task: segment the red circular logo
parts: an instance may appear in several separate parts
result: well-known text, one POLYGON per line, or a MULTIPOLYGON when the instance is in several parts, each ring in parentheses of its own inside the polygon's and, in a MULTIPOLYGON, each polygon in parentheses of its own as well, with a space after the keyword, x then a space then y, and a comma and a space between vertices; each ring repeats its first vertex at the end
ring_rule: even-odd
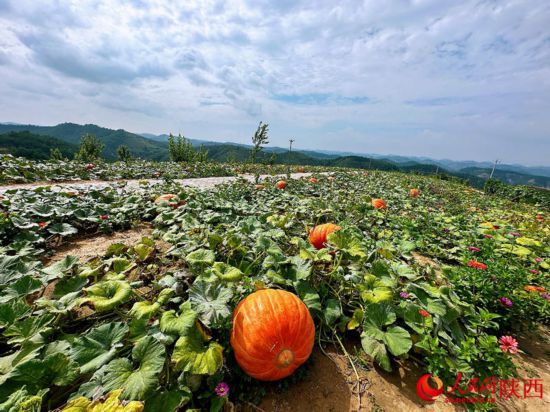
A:
POLYGON ((443 393, 443 383, 439 378, 435 377, 430 374, 425 374, 417 380, 416 390, 419 397, 426 401, 430 402, 434 401, 436 397, 443 393), (432 388, 429 383, 430 376, 435 382, 438 388, 432 388))

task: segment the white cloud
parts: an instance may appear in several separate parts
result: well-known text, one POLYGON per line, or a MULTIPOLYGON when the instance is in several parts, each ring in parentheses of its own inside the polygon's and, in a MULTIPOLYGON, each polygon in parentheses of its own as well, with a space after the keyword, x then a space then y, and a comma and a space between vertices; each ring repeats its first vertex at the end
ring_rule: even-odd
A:
POLYGON ((240 1, 131 1, 127 0, 79 1, 0 0, 0 120, 51 124, 63 121, 87 122, 134 131, 181 132, 197 138, 247 141, 260 119, 270 123, 271 143, 285 145, 289 136, 296 138, 298 147, 490 160, 497 155, 510 162, 548 163, 550 148, 548 109, 550 102, 550 3, 543 0, 463 1, 422 0, 410 1, 240 1))

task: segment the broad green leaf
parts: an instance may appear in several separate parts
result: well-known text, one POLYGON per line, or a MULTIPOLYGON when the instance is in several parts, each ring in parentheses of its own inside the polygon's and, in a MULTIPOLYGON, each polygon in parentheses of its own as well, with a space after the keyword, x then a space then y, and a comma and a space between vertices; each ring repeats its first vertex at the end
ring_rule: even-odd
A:
POLYGON ((153 317, 159 310, 161 306, 160 303, 147 301, 141 301, 135 303, 129 313, 129 315, 137 319, 149 319, 153 317))
POLYGON ((363 323, 364 313, 362 309, 356 309, 353 314, 351 319, 350 320, 347 325, 347 329, 350 330, 354 330, 356 329, 363 323))
POLYGON ((0 411, 5 412, 40 412, 42 408, 42 400, 44 396, 48 391, 47 389, 38 391, 36 394, 29 393, 26 387, 24 387, 10 394, 8 398, 2 403, 0 405, 0 411))
POLYGON ((29 317, 15 322, 4 331, 3 336, 9 338, 8 343, 13 344, 21 343, 32 338, 40 332, 45 332, 49 324, 53 321, 55 316, 51 314, 45 314, 47 315, 29 317))
POLYGON ((165 349, 163 345, 151 336, 145 336, 137 342, 132 351, 132 363, 129 359, 123 358, 115 359, 108 364, 105 369, 105 374, 102 380, 102 384, 106 391, 110 391, 118 389, 122 389, 121 398, 129 400, 144 400, 159 386, 159 375, 163 368, 165 360, 165 349))
POLYGON ((72 277, 60 279, 55 285, 53 295, 54 298, 59 298, 67 294, 79 291, 86 285, 87 279, 77 276, 72 277))
POLYGON ((71 358, 78 363, 83 374, 94 371, 110 361, 115 355, 123 338, 127 335, 129 329, 127 325, 121 322, 114 322, 102 325, 90 330, 87 334, 81 336, 74 340, 71 350, 71 358))
POLYGON ((0 303, 5 303, 11 300, 20 298, 24 297, 41 289, 43 285, 40 281, 30 276, 24 276, 19 279, 4 289, 0 298, 0 303))
POLYGON ((133 249, 137 256, 139 261, 144 261, 148 259, 153 253, 155 251, 154 247, 141 243, 133 247, 133 249))
POLYGON ((384 333, 384 340, 390 352, 395 356, 400 356, 409 351, 412 345, 412 341, 409 332, 399 326, 390 326, 384 333))
POLYGON ((377 340, 364 333, 361 336, 361 343, 365 353, 372 357, 383 369, 387 371, 391 371, 390 360, 384 343, 377 340))
POLYGON ((220 279, 227 282, 234 282, 238 281, 242 278, 243 274, 241 270, 237 268, 222 262, 215 262, 212 267, 212 272, 220 279))
POLYGON ((342 313, 340 305, 340 301, 336 299, 328 299, 327 302, 326 307, 324 311, 325 320, 326 324, 330 327, 334 326, 340 317, 341 317, 342 313))
POLYGON ((192 395, 191 391, 172 390, 170 391, 165 391, 157 392, 146 400, 144 412, 174 412, 182 407, 192 399, 192 395))
POLYGON ((378 304, 372 304, 366 307, 364 316, 364 320, 365 324, 369 323, 381 329, 383 326, 392 324, 397 320, 396 314, 391 305, 384 303, 378 304))
POLYGON ((391 289, 386 287, 377 287, 373 289, 361 292, 361 297, 364 302, 371 303, 378 303, 388 301, 392 299, 393 295, 391 289))
POLYGON ((231 313, 228 303, 233 295, 232 290, 222 285, 217 285, 201 280, 196 280, 189 290, 189 299, 193 308, 199 315, 201 320, 208 326, 212 324, 223 320, 229 317, 231 313))
POLYGON ((322 311, 321 303, 319 295, 314 287, 308 282, 303 280, 301 281, 295 282, 295 288, 297 293, 302 300, 306 305, 310 311, 314 312, 321 313, 322 311))
MULTIPOLYGON (((112 270, 116 273, 118 274, 125 273, 132 269, 136 266, 136 264, 128 259, 119 257, 117 258, 112 258, 110 261, 112 266, 112 270)), ((145 259, 140 259, 143 260, 145 259)))
POLYGON ((68 255, 60 261, 53 264, 42 270, 47 276, 47 282, 54 279, 63 277, 65 273, 69 272, 78 262, 78 258, 74 256, 68 255))
POLYGON ((110 280, 97 283, 83 290, 88 294, 83 300, 83 302, 87 302, 92 305, 97 312, 107 311, 125 303, 132 297, 132 290, 130 285, 128 282, 117 280, 110 280))
POLYGON ((163 313, 160 322, 160 330, 164 333, 178 336, 185 335, 194 325, 197 318, 197 313, 190 309, 189 305, 181 305, 186 309, 179 315, 173 310, 168 311, 163 313))
POLYGON ((61 236, 68 236, 74 234, 75 234, 79 231, 76 228, 66 223, 56 223, 47 227, 48 231, 53 234, 57 234, 61 236))
POLYGON ((24 317, 31 313, 32 308, 27 305, 24 301, 20 300, 13 300, 7 303, 0 304, 0 327, 5 328, 14 323, 15 321, 24 317))
POLYGON ((530 246, 541 247, 542 245, 543 244, 539 241, 526 237, 519 237, 517 238, 516 239, 516 244, 518 244, 526 246, 530 246))
POLYGON ((47 356, 43 359, 37 358, 18 364, 11 373, 10 379, 14 381, 39 387, 48 387, 52 385, 59 386, 65 386, 70 384, 79 376, 80 372, 77 363, 73 361, 66 355, 62 353, 57 353, 47 356))
POLYGON ((212 265, 215 260, 215 255, 213 251, 206 249, 199 249, 188 254, 185 259, 191 265, 212 265))
POLYGON ((215 342, 206 343, 197 326, 189 329, 186 335, 180 337, 176 343, 172 356, 172 362, 174 362, 176 370, 182 370, 194 374, 205 374, 212 375, 222 366, 223 360, 223 347, 215 342))

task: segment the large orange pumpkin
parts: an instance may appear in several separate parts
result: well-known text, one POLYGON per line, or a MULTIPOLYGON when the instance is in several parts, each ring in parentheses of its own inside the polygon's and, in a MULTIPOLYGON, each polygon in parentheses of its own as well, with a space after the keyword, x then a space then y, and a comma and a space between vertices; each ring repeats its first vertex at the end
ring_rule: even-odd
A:
POLYGON ((286 188, 287 184, 287 182, 283 180, 281 180, 276 183, 276 188, 281 190, 286 188))
POLYGON ((331 233, 337 231, 341 229, 341 227, 335 224, 331 223, 322 224, 317 226, 309 232, 309 240, 310 244, 314 246, 317 249, 322 249, 327 241, 327 236, 331 233))
POLYGON ((377 209, 383 209, 387 208, 387 206, 386 202, 382 199, 372 199, 372 201, 371 202, 373 207, 377 209))
POLYGON ((246 373, 256 379, 266 381, 275 381, 286 377, 290 375, 309 358, 314 344, 315 328, 313 320, 305 304, 295 295, 287 291, 272 289, 262 289, 253 293, 240 302, 233 313, 233 325, 230 340, 237 362, 246 373))

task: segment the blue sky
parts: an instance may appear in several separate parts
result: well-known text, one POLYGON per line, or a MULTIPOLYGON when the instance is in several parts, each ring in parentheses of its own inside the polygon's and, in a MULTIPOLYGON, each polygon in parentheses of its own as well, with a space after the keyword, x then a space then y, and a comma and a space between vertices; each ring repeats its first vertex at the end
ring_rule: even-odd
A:
POLYGON ((546 0, 460 1, 427 0, 311 1, 189 1, 131 0, 80 1, 0 0, 0 121, 51 125, 61 122, 92 123, 136 132, 173 133, 210 140, 248 142, 260 119, 270 124, 271 144, 286 146, 290 137, 296 139, 294 147, 458 159, 489 160, 499 158, 508 163, 550 165, 550 2, 546 0))

